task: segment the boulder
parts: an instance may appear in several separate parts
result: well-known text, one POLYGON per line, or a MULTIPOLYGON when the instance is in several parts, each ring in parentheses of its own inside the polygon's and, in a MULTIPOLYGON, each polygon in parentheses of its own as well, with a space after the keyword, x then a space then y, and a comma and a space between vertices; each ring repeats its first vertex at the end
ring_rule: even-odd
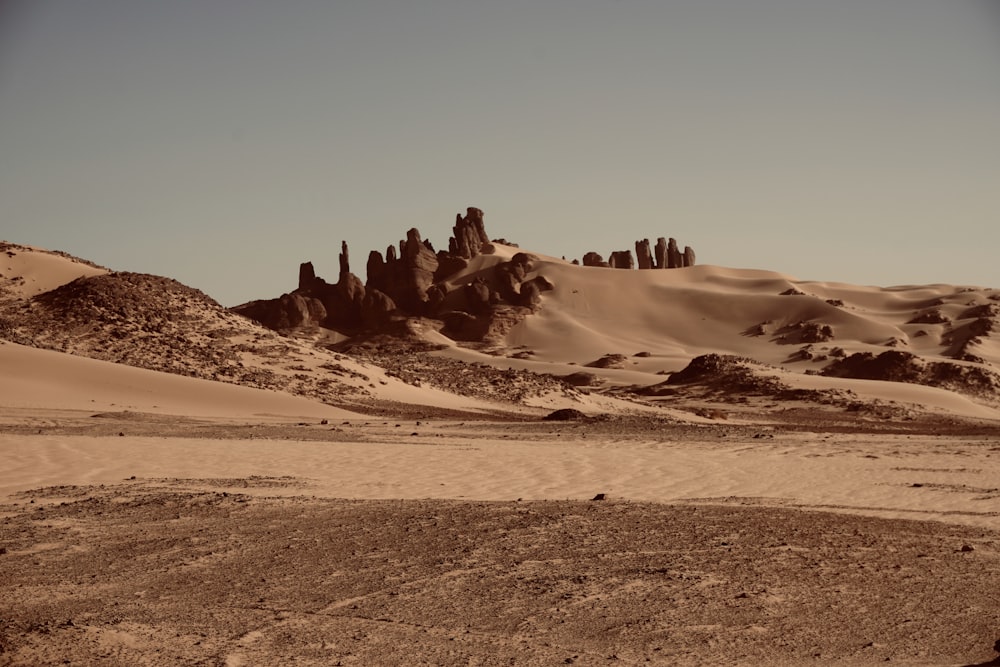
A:
MULTIPOLYGON (((587 418, 586 414, 578 410, 571 408, 563 408, 554 411, 546 415, 542 420, 551 421, 573 421, 586 420, 587 418)), ((604 494, 598 494, 602 500, 604 499, 604 494)))
POLYGON ((584 266, 595 267, 609 267, 608 263, 604 261, 601 255, 595 252, 587 252, 583 257, 582 262, 584 266))

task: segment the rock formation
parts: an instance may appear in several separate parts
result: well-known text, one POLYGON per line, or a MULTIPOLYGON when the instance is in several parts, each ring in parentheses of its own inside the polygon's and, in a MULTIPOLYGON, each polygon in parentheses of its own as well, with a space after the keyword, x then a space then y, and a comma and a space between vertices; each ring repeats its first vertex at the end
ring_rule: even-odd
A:
MULTIPOLYGON (((349 251, 346 241, 341 244, 338 281, 332 285, 317 276, 311 261, 300 264, 297 289, 276 299, 256 301, 237 307, 233 310, 280 331, 326 327, 350 336, 365 331, 388 331, 409 317, 431 318, 441 321, 444 333, 466 340, 482 340, 484 336, 498 336, 540 305, 543 293, 554 288, 551 282, 539 275, 531 276, 537 257, 518 251, 508 262, 488 262, 472 277, 455 280, 478 256, 496 251, 485 230, 483 211, 470 206, 464 215, 457 214, 447 250, 438 251, 412 227, 398 244, 387 246, 384 255, 375 249, 368 254, 366 284, 351 272, 349 251)), ((659 238, 653 251, 648 238, 634 242, 639 269, 676 268, 695 265, 694 251, 688 246, 681 253, 675 240, 659 238)), ((598 252, 586 252, 581 263, 587 267, 637 268, 631 250, 612 251, 607 262, 598 252)))
POLYGON ((465 259, 471 259, 479 255, 483 245, 490 242, 485 230, 483 213, 479 208, 469 207, 464 218, 459 213, 456 217, 456 222, 453 230, 454 236, 449 239, 449 253, 453 256, 465 259))
POLYGON ((673 238, 669 238, 667 246, 667 268, 679 268, 683 267, 683 258, 678 248, 676 240, 673 238))
POLYGON ((634 269, 635 267, 631 251, 625 250, 623 251, 613 251, 609 259, 609 264, 611 268, 626 269, 634 269))
POLYGON ((655 268, 660 269, 667 268, 666 261, 667 243, 665 237, 659 237, 655 247, 654 259, 655 257, 655 268))
POLYGON ((653 268, 653 258, 650 249, 650 243, 648 239, 644 239, 635 241, 636 260, 639 270, 644 270, 653 268))
POLYGON ((682 257, 683 263, 683 267, 690 267, 695 265, 695 254, 693 249, 689 246, 685 246, 682 257))
MULTIPOLYGON (((635 242, 636 261, 639 270, 670 268, 683 268, 695 265, 695 252, 690 246, 686 246, 682 252, 679 248, 676 240, 672 238, 668 239, 660 237, 651 252, 649 239, 642 239, 635 242)), ((606 263, 597 252, 589 252, 584 255, 582 262, 584 266, 607 267, 626 269, 632 269, 636 267, 630 251, 613 251, 606 263)))
POLYGON ((323 326, 350 335, 364 331, 385 331, 393 329, 394 324, 411 317, 439 318, 446 330, 461 336, 463 340, 479 340, 484 336, 495 336, 511 327, 540 303, 542 293, 554 287, 542 276, 527 277, 538 257, 519 251, 509 261, 495 264, 458 290, 450 289, 448 279, 467 268, 470 261, 485 252, 492 252, 480 209, 469 207, 465 216, 457 215, 448 250, 439 252, 412 227, 397 246, 389 246, 384 255, 374 250, 368 254, 367 265, 367 285, 351 272, 349 250, 345 241, 341 246, 338 283, 332 285, 317 276, 311 262, 300 264, 297 289, 276 299, 251 302, 233 309, 272 328, 283 331, 323 326))

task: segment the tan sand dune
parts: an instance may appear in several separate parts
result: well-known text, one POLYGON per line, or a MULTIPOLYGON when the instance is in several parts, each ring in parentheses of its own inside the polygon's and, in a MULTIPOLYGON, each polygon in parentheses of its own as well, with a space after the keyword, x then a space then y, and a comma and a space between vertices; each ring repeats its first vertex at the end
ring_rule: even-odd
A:
POLYGON ((163 373, 50 351, 37 349, 0 341, 0 365, 3 381, 0 385, 0 409, 36 410, 43 409, 100 411, 120 410, 200 417, 237 418, 298 417, 339 419, 359 416, 348 411, 290 395, 163 373))
MULTIPOLYGON (((532 348, 542 360, 583 362, 613 351, 628 354, 644 350, 672 359, 678 370, 693 356, 718 351, 749 356, 759 361, 803 370, 811 364, 788 362, 788 357, 802 345, 775 343, 783 327, 805 321, 831 325, 835 335, 816 347, 843 347, 848 351, 883 350, 892 337, 911 343, 906 323, 919 310, 938 300, 989 303, 993 292, 983 289, 967 292, 945 285, 890 289, 837 284, 801 282, 778 273, 745 269, 730 269, 705 265, 670 271, 627 271, 575 266, 560 262, 537 262, 533 269, 553 282, 556 288, 545 295, 540 311, 512 331, 507 342, 532 348), (749 329, 765 323, 765 335, 748 335, 749 329), (807 293, 801 296, 780 294, 791 288, 807 293), (843 306, 827 303, 826 299, 841 299, 843 306)), ((988 349, 992 362, 1000 363, 988 349)), ((952 304, 952 310, 960 310, 963 306, 952 304)))
POLYGON ((57 254, 38 248, 7 243, 0 240, 0 287, 23 297, 30 297, 53 289, 77 278, 105 274, 108 270, 89 265, 63 255, 57 254))

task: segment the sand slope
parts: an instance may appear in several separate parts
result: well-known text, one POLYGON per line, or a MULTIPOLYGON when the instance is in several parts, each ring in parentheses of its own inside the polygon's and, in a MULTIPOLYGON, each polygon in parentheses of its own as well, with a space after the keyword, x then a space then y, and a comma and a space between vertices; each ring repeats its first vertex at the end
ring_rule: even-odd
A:
POLYGON ((121 410, 202 417, 245 418, 283 417, 340 418, 357 415, 348 411, 291 395, 163 373, 50 351, 37 349, 0 341, 0 366, 4 379, 0 387, 0 409, 110 410, 121 410))
MULTIPOLYGON (((883 287, 799 280, 780 273, 702 265, 683 269, 634 271, 578 266, 552 257, 538 256, 527 277, 543 276, 554 284, 534 313, 515 326, 488 354, 455 347, 440 354, 467 361, 562 375, 582 371, 598 376, 605 387, 656 384, 667 374, 681 370, 696 356, 714 353, 742 356, 808 378, 798 382, 786 375, 783 381, 820 390, 854 389, 864 398, 907 403, 960 414, 996 418, 997 391, 956 396, 954 386, 947 390, 894 383, 816 377, 827 365, 856 353, 879 355, 892 349, 917 355, 922 363, 937 363, 974 370, 1000 381, 1000 292, 987 288, 946 285, 883 287), (605 355, 620 355, 621 361, 606 367, 594 367, 605 355)), ((479 276, 489 275, 492 267, 508 259, 519 249, 493 244, 491 253, 474 258, 467 270, 449 282, 452 291, 479 276)))
POLYGON ((84 262, 66 255, 52 252, 43 249, 0 241, 0 293, 8 291, 22 297, 30 297, 53 289, 78 278, 106 274, 108 270, 84 262))

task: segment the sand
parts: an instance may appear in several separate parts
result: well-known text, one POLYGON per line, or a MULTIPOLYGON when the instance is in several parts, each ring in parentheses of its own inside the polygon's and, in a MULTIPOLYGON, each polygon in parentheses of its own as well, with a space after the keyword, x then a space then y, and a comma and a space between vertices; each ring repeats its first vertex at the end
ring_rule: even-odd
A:
MULTIPOLYGON (((780 274, 704 267, 655 275, 580 268, 544 257, 537 268, 557 285, 545 308, 512 330, 505 351, 449 347, 433 353, 447 359, 566 374, 607 353, 627 354, 625 368, 592 370, 609 387, 656 383, 691 357, 720 345, 775 365, 772 372, 796 388, 849 390, 867 409, 846 413, 842 405, 781 403, 768 396, 696 401, 669 395, 642 401, 614 392, 542 393, 514 406, 418 386, 382 373, 371 399, 407 406, 399 418, 366 414, 287 394, 162 373, 4 342, 0 349, 0 665, 69 664, 148 665, 197 664, 532 664, 991 664, 1000 632, 1000 423, 993 403, 939 388, 802 375, 808 361, 787 361, 788 346, 739 333, 751 322, 801 319, 814 311, 833 318, 849 349, 884 349, 883 338, 901 335, 922 346, 905 320, 931 299, 955 300, 940 307, 958 317, 965 303, 990 294, 940 286, 885 289, 801 282, 780 274), (546 411, 573 405, 596 419, 543 422, 546 411), (818 296, 777 296, 791 285, 818 296), (849 310, 825 303, 828 297, 852 301, 849 310)), ((51 254, 32 265, 20 249, 21 290, 36 290, 74 278, 84 265, 51 254)), ((995 343, 988 337, 976 348, 991 354, 995 343)))

